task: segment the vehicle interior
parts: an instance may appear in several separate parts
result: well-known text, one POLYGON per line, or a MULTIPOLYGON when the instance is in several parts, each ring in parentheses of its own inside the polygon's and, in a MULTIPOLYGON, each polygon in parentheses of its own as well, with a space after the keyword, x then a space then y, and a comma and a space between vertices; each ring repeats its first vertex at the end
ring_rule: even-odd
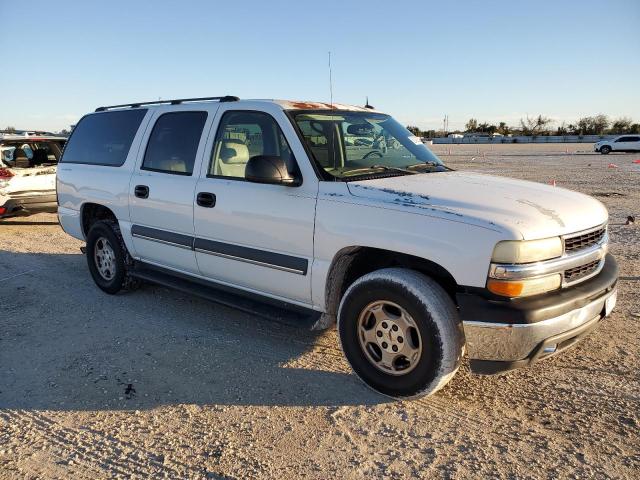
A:
POLYGON ((2 148, 2 155, 1 160, 4 166, 12 168, 31 168, 35 167, 56 165, 61 158, 64 142, 59 140, 13 140, 3 141, 0 145, 2 148))
POLYGON ((229 112, 223 117, 221 126, 218 131, 212 154, 212 160, 209 171, 209 175, 236 178, 244 178, 246 165, 251 158, 257 156, 277 156, 283 159, 290 174, 294 177, 298 172, 298 168, 292 152, 284 136, 274 119, 268 115, 258 112, 229 112))
POLYGON ((295 122, 319 166, 332 176, 341 177, 360 174, 380 166, 399 169, 426 163, 441 164, 440 160, 434 155, 415 137, 390 116, 372 113, 336 112, 325 113, 315 112, 295 114, 295 122))

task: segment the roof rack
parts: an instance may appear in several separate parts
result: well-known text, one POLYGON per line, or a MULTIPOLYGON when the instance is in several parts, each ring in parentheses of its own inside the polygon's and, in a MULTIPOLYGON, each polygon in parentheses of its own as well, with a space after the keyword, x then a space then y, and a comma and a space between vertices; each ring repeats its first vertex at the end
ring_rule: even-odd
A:
POLYGON ((239 101, 239 97, 227 95, 228 96, 212 97, 208 97, 190 98, 180 99, 164 100, 126 104, 99 107, 94 111, 99 112, 113 109, 130 107, 128 108, 137 108, 142 106, 166 104, 175 105, 190 102, 211 101, 228 102, 239 101))

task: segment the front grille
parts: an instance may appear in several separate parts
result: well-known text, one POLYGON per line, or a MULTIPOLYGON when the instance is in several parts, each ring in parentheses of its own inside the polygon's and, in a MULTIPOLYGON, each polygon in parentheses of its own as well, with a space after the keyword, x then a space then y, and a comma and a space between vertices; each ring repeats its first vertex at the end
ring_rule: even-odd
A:
POLYGON ((589 263, 580 266, 565 270, 564 275, 564 279, 567 283, 576 281, 589 275, 596 271, 599 265, 601 260, 596 260, 589 263))
POLYGON ((565 252, 572 252, 586 248, 595 244, 601 241, 604 236, 606 232, 606 227, 602 227, 602 228, 583 234, 567 238, 564 239, 565 245, 565 252))

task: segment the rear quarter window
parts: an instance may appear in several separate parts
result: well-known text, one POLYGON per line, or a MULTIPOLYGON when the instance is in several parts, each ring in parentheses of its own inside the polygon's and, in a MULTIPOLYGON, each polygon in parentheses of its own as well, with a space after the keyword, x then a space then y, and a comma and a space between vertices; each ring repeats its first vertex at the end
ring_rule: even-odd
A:
POLYGON ((61 163, 72 163, 114 166, 121 166, 125 161, 136 133, 147 111, 146 109, 134 109, 136 110, 117 111, 91 114, 83 117, 74 130, 68 141, 62 157, 61 163))

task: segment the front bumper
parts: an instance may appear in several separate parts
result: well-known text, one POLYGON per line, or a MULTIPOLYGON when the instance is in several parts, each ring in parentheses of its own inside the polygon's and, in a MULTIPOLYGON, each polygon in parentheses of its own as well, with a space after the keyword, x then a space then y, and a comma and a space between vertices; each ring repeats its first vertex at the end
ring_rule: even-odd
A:
POLYGON ((608 254, 603 267, 598 275, 583 283, 569 288, 527 299, 501 300, 476 294, 458 294, 458 302, 465 332, 467 353, 471 361, 471 369, 476 373, 493 374, 529 365, 541 359, 552 356, 573 345, 596 327, 602 319, 608 316, 615 304, 617 293, 616 286, 618 270, 614 257, 608 254))

